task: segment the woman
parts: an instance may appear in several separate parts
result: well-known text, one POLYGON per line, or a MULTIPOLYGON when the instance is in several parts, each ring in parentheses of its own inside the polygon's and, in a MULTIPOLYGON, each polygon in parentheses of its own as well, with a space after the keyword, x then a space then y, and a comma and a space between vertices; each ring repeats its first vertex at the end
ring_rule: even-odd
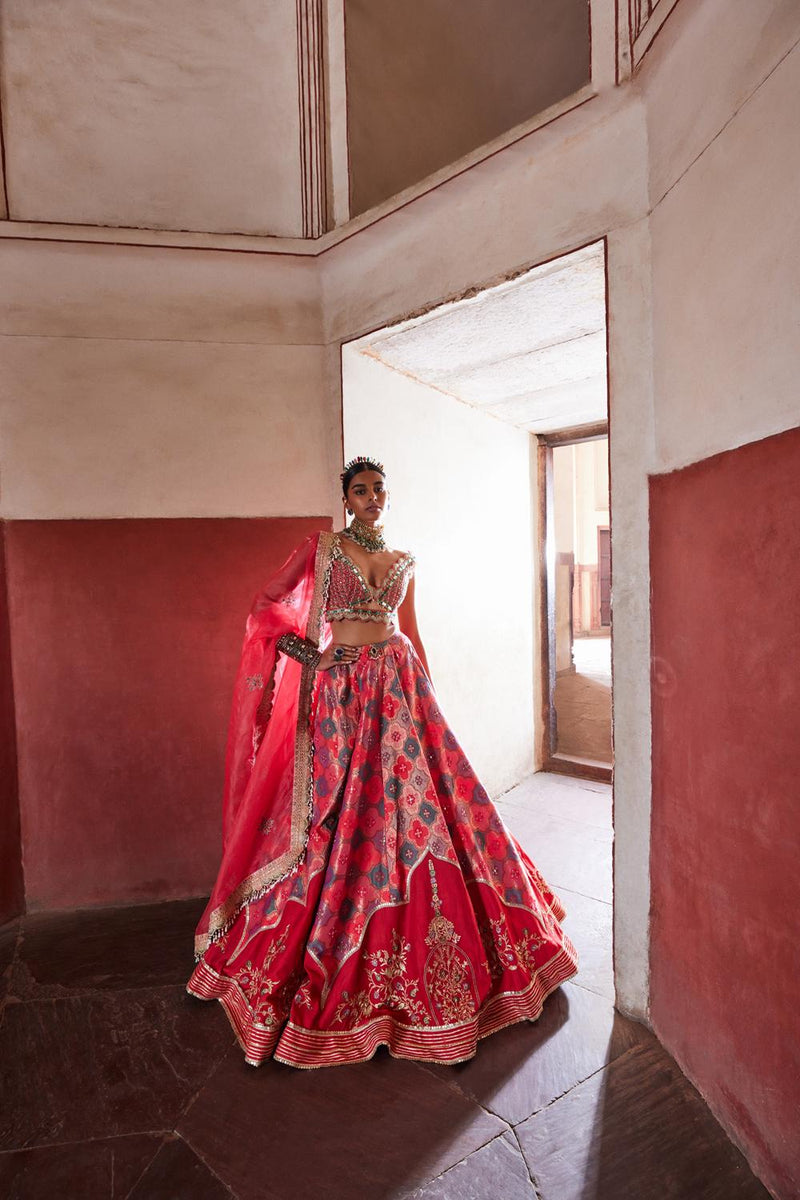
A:
POLYGON ((547 995, 577 971, 576 952, 559 925, 564 909, 506 829, 438 709, 414 615, 414 557, 387 548, 380 521, 388 499, 383 465, 366 457, 349 462, 341 478, 351 524, 338 533, 316 533, 301 545, 256 600, 247 627, 228 740, 222 867, 196 936, 197 964, 187 989, 201 999, 220 999, 251 1065, 270 1057, 304 1068, 367 1060, 382 1043, 400 1057, 454 1064, 475 1054, 477 1039, 513 1022, 537 1018, 547 995))

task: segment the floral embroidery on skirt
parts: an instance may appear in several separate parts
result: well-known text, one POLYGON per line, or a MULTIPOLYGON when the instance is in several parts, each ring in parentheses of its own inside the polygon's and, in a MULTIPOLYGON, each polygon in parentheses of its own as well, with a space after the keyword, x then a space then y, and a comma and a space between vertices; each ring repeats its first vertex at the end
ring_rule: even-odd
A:
POLYGON ((242 909, 228 930, 204 952, 187 987, 200 998, 220 998, 251 1064, 272 1056, 301 1068, 365 1060, 383 1043, 397 1056, 444 1062, 460 1061, 475 1053, 477 1039, 509 1023, 537 1017, 548 994, 577 971, 575 950, 559 924, 565 914, 557 898, 505 827, 442 715, 429 682, 408 639, 398 633, 387 642, 365 649, 356 662, 319 673, 313 707, 313 814, 306 853, 294 872, 242 909))

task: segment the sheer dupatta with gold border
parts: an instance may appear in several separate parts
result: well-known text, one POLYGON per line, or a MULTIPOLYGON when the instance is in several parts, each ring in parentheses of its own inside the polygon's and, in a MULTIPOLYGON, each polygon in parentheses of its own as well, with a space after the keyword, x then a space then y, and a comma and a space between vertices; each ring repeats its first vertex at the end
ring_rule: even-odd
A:
POLYGON ((227 745, 223 815, 223 856, 217 880, 195 935, 195 953, 198 958, 230 926, 238 911, 292 871, 302 857, 307 843, 313 788, 312 767, 311 706, 315 671, 276 651, 278 637, 292 631, 322 646, 324 601, 329 575, 333 534, 323 532, 312 535, 302 543, 256 597, 247 622, 241 660, 236 679, 227 745))

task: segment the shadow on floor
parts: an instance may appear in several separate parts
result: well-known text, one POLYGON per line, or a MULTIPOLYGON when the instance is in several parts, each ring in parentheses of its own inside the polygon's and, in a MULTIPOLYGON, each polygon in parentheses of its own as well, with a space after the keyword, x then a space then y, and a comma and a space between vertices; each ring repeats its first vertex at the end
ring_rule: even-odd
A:
MULTIPOLYGON (((681 1073, 646 1029, 614 1012, 599 935, 594 932, 595 967, 551 995, 538 1022, 509 1027, 482 1042, 473 1061, 451 1068, 394 1060, 383 1050, 368 1064, 300 1072, 273 1062, 256 1069, 246 1065, 221 1008, 186 996, 193 931, 205 901, 194 901, 27 917, 0 931, 0 1094, 0 1197, 16 1200, 231 1200, 381 1200, 412 1196, 422 1200, 662 1200, 766 1200, 768 1196, 681 1073)), ((499 807, 555 886, 573 885, 570 934, 589 943, 592 921, 609 912, 604 871, 582 878, 580 864, 611 848, 609 789, 543 777, 508 794, 499 807)))

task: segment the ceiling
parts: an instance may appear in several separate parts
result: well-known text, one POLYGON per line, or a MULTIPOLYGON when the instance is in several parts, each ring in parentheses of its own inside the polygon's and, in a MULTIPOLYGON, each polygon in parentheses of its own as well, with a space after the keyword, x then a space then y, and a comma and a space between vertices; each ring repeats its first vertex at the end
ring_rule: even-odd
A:
POLYGON ((509 282, 439 308, 422 317, 365 337, 354 348, 387 366, 511 424, 541 433, 599 422, 607 419, 605 288, 604 243, 598 242, 534 269, 509 282))

